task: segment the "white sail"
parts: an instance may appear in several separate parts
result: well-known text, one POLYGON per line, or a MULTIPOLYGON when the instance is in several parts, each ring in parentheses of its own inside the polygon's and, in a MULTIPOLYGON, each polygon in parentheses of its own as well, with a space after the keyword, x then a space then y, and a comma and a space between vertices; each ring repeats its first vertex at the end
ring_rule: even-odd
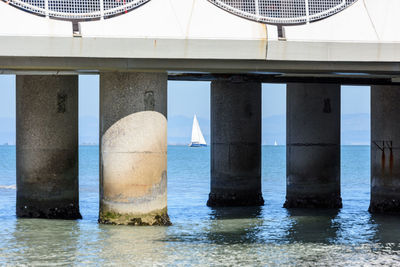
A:
POLYGON ((192 130, 192 135, 191 142, 190 146, 206 146, 206 142, 200 128, 196 115, 194 115, 192 130))
POLYGON ((276 140, 275 139, 274 146, 278 146, 278 144, 276 140))

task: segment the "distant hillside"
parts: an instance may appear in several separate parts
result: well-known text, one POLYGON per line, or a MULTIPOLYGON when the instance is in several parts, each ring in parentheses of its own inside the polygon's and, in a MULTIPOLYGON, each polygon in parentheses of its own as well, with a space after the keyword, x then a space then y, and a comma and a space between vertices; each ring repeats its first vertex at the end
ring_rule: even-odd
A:
MULTIPOLYGON (((98 135, 99 127, 99 123, 97 117, 80 117, 79 122, 79 144, 98 144, 99 140, 98 135)), ((15 145, 15 135, 16 135, 15 131, 16 127, 14 118, 0 118, 0 145, 7 143, 10 145, 15 145)))
POLYGON ((278 115, 280 116, 275 116, 267 117, 262 119, 262 144, 265 145, 273 145, 275 141, 277 141, 278 145, 285 145, 286 143, 286 116, 284 115, 278 115))
POLYGON ((82 144, 91 144, 91 145, 100 143, 99 142, 99 120, 95 117, 80 117, 79 120, 79 143, 82 144))
MULTIPOLYGON (((191 139, 191 134, 193 121, 193 117, 177 116, 172 116, 168 118, 168 143, 172 145, 186 145, 190 143, 191 139)), ((199 124, 206 141, 209 145, 210 141, 210 120, 198 117, 199 124)))
MULTIPOLYGON (((349 114, 342 116, 341 143, 344 145, 369 145, 370 141, 370 114, 349 114)), ((280 115, 276 116, 271 116, 262 119, 262 145, 273 145, 276 140, 279 145, 284 145, 286 142, 286 119, 285 115, 280 115)), ((169 118, 168 133, 168 138, 169 144, 188 144, 190 141, 192 122, 192 118, 181 116, 174 116, 169 118)), ((199 123, 207 142, 209 143, 210 135, 210 121, 203 118, 199 118, 199 123)))
POLYGON ((342 135, 341 133, 342 144, 347 145, 370 145, 370 129, 371 131, 370 122, 370 114, 350 114, 348 115, 343 115, 342 118, 342 135))
MULTIPOLYGON (((341 136, 343 145, 368 145, 370 141, 370 114, 351 114, 342 116, 342 134, 341 136)), ((286 141, 286 119, 284 115, 280 115, 263 118, 262 123, 262 143, 265 145, 272 145, 276 139, 277 144, 284 145, 286 141)), ((182 116, 172 116, 168 118, 168 143, 172 145, 187 145, 190 141, 193 118, 182 116)), ((99 126, 98 119, 94 117, 81 117, 79 123, 79 140, 80 144, 98 144, 98 132, 99 126)), ((15 119, 11 118, 0 118, 0 145, 7 143, 11 145, 15 144, 15 119)), ((199 123, 207 143, 210 143, 210 120, 199 117, 199 123)))
MULTIPOLYGON (((347 114, 342 116, 341 125, 341 145, 370 145, 370 114, 347 114)), ((264 118, 262 122, 263 124, 262 129, 263 133, 262 136, 263 140, 263 144, 269 145, 273 144, 274 140, 277 140, 278 144, 285 144, 286 140, 286 118, 283 114, 279 116, 275 116, 264 118)))
POLYGON ((8 118, 0 117, 0 145, 7 144, 11 145, 15 145, 15 134, 16 136, 15 129, 15 119, 13 118, 8 118))

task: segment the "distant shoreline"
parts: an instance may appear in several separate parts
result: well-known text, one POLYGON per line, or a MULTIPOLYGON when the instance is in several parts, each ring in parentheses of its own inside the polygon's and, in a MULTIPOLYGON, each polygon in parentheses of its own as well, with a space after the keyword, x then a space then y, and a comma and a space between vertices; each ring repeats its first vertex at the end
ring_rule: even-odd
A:
MULTIPOLYGON (((79 144, 80 148, 81 146, 86 147, 97 147, 100 145, 96 144, 79 144)), ((188 145, 186 144, 168 144, 168 146, 186 147, 188 147, 188 145)), ((348 145, 340 145, 343 146, 369 146, 371 145, 363 144, 358 144, 350 145, 346 144, 348 145)), ((17 145, 6 145, 2 144, 4 145, 0 145, 0 147, 14 147, 17 145)), ((271 147, 275 147, 275 145, 262 145, 263 147, 266 146, 271 147)), ((276 147, 286 147, 286 145, 279 145, 276 147)), ((209 147, 209 146, 210 145, 206 146, 209 147)))

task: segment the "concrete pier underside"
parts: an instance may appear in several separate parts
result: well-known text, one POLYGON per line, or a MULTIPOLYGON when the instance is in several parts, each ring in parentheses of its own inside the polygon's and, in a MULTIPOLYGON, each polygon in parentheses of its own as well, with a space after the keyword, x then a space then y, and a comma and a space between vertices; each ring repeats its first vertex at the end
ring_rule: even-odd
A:
POLYGON ((286 201, 283 207, 290 208, 340 208, 342 204, 340 193, 340 84, 287 83, 287 188, 286 201))
POLYGON ((264 201, 262 197, 261 186, 261 83, 255 82, 245 82, 241 81, 235 82, 218 80, 211 82, 211 190, 207 206, 240 206, 263 205, 264 201))
POLYGON ((400 86, 372 86, 371 89, 371 195, 369 211, 373 213, 400 213, 400 163, 399 158, 400 144, 400 86))
POLYGON ((100 207, 99 222, 107 224, 140 225, 169 225, 170 221, 167 212, 167 73, 101 73, 100 78, 100 135, 101 139, 100 172, 100 207))
POLYGON ((16 150, 17 164, 17 199, 16 212, 18 217, 62 219, 76 219, 81 218, 79 210, 78 161, 78 76, 16 76, 16 129, 17 133, 16 140, 17 146, 16 150))

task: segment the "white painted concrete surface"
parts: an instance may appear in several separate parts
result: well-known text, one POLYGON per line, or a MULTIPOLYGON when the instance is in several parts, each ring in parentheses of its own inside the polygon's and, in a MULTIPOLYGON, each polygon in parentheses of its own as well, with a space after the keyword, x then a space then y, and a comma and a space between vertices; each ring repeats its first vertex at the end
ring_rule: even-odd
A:
MULTIPOLYGON (((366 68, 362 66, 371 62, 393 64, 389 69, 394 72, 400 71, 400 17, 397 13, 400 9, 400 0, 360 0, 340 13, 320 21, 304 25, 283 27, 286 34, 284 40, 278 40, 277 27, 265 25, 240 18, 217 7, 205 0, 152 0, 146 4, 126 14, 102 21, 81 22, 81 37, 73 36, 71 23, 43 18, 24 12, 0 2, 0 24, 5 26, 0 27, 0 69, 21 70, 37 68, 31 63, 33 59, 48 58, 71 58, 69 65, 64 68, 60 64, 47 69, 90 70, 118 70, 111 61, 123 59, 130 60, 140 59, 149 61, 140 63, 137 67, 144 69, 151 65, 150 69, 157 65, 153 60, 204 60, 199 66, 193 65, 193 70, 205 70, 209 65, 210 71, 228 71, 227 65, 219 67, 217 63, 221 60, 233 60, 232 69, 241 70, 245 72, 265 71, 270 61, 293 62, 320 62, 328 64, 335 62, 350 62, 360 64, 360 70, 366 68), (96 59, 104 59, 104 66, 88 63, 96 59), (14 64, 10 58, 27 58, 28 60, 14 64), (257 61, 257 67, 249 67, 245 61, 257 61)), ((159 70, 178 70, 173 66, 163 65, 159 70)), ((288 64, 280 70, 294 67, 288 64)), ((41 68, 46 69, 47 63, 43 63, 41 68)), ((135 69, 134 64, 125 68, 135 69)))
MULTIPOLYGON (((6 2, 0 1, 0 38, 12 36, 29 36, 64 37, 71 37, 72 30, 72 26, 71 22, 68 22, 56 20, 51 20, 27 13, 5 3, 6 2)), ((2 41, 0 44, 0 48, 4 48, 5 45, 2 41)))
POLYGON ((387 43, 400 42, 400 18, 399 14, 400 8, 400 1, 396 0, 357 0, 352 6, 337 14, 328 18, 315 23, 311 23, 306 25, 285 27, 287 41, 318 41, 341 42, 372 43, 387 43))

